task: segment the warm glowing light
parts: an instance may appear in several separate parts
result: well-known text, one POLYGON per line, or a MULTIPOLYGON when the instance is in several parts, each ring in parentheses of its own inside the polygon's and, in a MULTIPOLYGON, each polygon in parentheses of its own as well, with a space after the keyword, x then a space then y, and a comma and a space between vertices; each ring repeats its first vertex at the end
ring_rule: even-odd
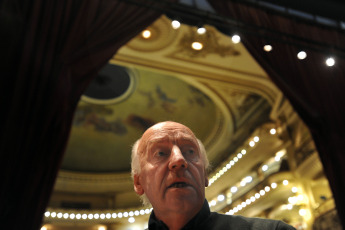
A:
POLYGON ((335 59, 331 57, 329 57, 328 59, 327 57, 325 64, 326 62, 326 65, 330 67, 333 66, 334 66, 335 63, 335 59))
POLYGON ((268 52, 272 51, 273 47, 271 45, 267 44, 268 45, 264 45, 263 50, 264 48, 264 51, 268 52))
POLYGON ((307 212, 305 209, 300 209, 299 212, 300 217, 301 216, 305 216, 307 212))
POLYGON ((194 50, 201 50, 203 48, 203 44, 199 42, 193 42, 191 46, 194 50))
POLYGON ((253 142, 258 142, 259 141, 259 137, 257 136, 255 136, 253 140, 255 141, 253 142))
POLYGON ((262 168, 261 168, 263 172, 267 171, 268 170, 268 166, 267 165, 263 165, 262 168))
POLYGON ((292 187, 291 191, 294 193, 297 193, 298 192, 298 188, 296 187, 292 187))
POLYGON ((255 142, 254 141, 250 141, 249 144, 252 148, 255 144, 255 142))
POLYGON ((135 222, 135 218, 134 217, 130 217, 128 220, 129 223, 134 223, 135 222))
POLYGON ((63 214, 62 213, 58 213, 57 216, 58 218, 62 218, 63 216, 63 214))
POLYGON ((101 226, 97 228, 99 229, 97 230, 105 230, 107 229, 103 226, 101 226))
POLYGON ((275 133, 276 135, 276 129, 272 128, 271 130, 270 128, 270 134, 274 135, 275 133))
POLYGON ((179 21, 175 20, 173 20, 171 24, 173 29, 178 29, 181 25, 179 21))
POLYGON ((275 189, 276 187, 277 189, 277 184, 276 183, 272 183, 271 186, 271 188, 275 189))
POLYGON ((201 35, 201 34, 205 34, 206 33, 206 29, 204 27, 200 27, 197 29, 197 33, 201 35))
POLYGON ((302 60, 306 58, 307 56, 307 55, 305 51, 300 51, 297 55, 298 59, 302 60))
POLYGON ((241 40, 239 35, 236 34, 232 36, 232 42, 236 44, 240 42, 241 40))
POLYGON ((48 211, 46 211, 44 215, 47 217, 51 216, 50 215, 50 212, 48 211))
POLYGON ((233 193, 236 193, 238 189, 236 186, 231 187, 231 190, 229 190, 233 193))
POLYGON ((287 206, 286 206, 288 210, 292 210, 293 206, 292 204, 287 204, 287 206))
POLYGON ((151 36, 151 31, 149 30, 144 30, 142 33, 142 37, 146 39, 150 38, 151 36))
POLYGON ((244 149, 242 149, 241 152, 244 156, 246 154, 246 150, 244 149))
POLYGON ((41 229, 42 230, 47 230, 47 227, 46 226, 42 226, 41 229))
POLYGON ((284 180, 283 183, 283 185, 288 185, 289 181, 288 180, 284 180))
POLYGON ((217 200, 221 202, 222 201, 224 201, 225 197, 223 194, 219 194, 221 195, 218 195, 217 200))

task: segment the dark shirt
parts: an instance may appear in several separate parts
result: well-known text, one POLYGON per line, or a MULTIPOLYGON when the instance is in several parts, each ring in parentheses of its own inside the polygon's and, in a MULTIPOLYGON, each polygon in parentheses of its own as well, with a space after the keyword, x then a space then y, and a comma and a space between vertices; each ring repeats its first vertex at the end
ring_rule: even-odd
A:
MULTIPOLYGON (((256 218, 250 218, 241 216, 220 214, 215 212, 210 212, 209 206, 207 201, 205 200, 202 208, 197 215, 186 224, 182 229, 183 230, 222 230, 224 229, 229 230, 296 230, 293 227, 281 221, 268 219, 256 218)), ((154 212, 152 210, 149 221, 149 230, 168 230, 169 228, 161 221, 156 219, 154 212)))

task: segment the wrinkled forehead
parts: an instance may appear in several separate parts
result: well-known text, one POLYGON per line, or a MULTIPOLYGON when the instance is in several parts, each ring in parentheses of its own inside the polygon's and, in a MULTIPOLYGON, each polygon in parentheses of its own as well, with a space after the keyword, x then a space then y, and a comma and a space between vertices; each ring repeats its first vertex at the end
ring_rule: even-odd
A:
POLYGON ((195 136, 191 130, 187 127, 178 123, 160 123, 155 125, 150 128, 145 132, 140 140, 139 149, 140 152, 144 151, 147 146, 153 143, 162 142, 169 141, 167 142, 186 141, 197 143, 197 140, 195 136))

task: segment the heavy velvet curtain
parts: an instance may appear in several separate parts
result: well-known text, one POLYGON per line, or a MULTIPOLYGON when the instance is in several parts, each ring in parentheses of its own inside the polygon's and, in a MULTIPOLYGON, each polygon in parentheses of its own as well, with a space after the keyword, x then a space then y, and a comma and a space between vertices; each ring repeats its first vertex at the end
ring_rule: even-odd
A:
POLYGON ((246 24, 241 37, 244 44, 254 57, 266 71, 272 80, 282 91, 310 130, 317 148, 333 193, 339 217, 342 221, 342 225, 345 226, 345 153, 344 149, 345 137, 345 39, 344 31, 340 31, 334 28, 307 23, 306 21, 286 17, 251 5, 246 5, 241 1, 207 0, 218 13, 234 20, 238 26, 246 24), (336 62, 332 68, 325 65, 326 57, 333 54, 336 62), (307 58, 303 60, 297 59, 297 53, 303 49, 307 52, 307 58), (263 46, 268 43, 274 47, 270 53, 263 51, 263 46))
MULTIPOLYGON (((1 27, 0 46, 1 50, 0 103, 2 110, 0 116, 2 123, 0 131, 1 173, 0 206, 0 224, 2 229, 39 229, 43 214, 47 205, 63 155, 69 135, 73 115, 78 101, 83 91, 102 66, 111 58, 120 47, 159 17, 161 13, 141 6, 130 4, 126 1, 110 0, 59 0, 55 1, 45 0, 6 0, 0 2, 0 23, 1 27)), ((151 5, 159 2, 142 0, 141 3, 151 5)))

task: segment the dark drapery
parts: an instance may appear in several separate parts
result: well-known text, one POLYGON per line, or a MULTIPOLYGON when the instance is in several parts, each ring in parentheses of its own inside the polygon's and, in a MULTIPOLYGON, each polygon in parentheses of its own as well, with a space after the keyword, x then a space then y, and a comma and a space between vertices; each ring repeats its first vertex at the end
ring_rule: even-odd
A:
POLYGON ((317 148, 333 193, 339 216, 344 227, 345 225, 345 152, 343 146, 345 142, 345 44, 345 33, 332 28, 308 23, 304 21, 286 17, 251 5, 244 4, 240 1, 208 0, 217 12, 226 17, 236 20, 236 25, 246 24, 246 28, 242 28, 242 41, 249 51, 266 71, 272 80, 282 91, 310 130, 317 148), (326 56, 334 54, 336 64, 332 68, 325 65, 326 56), (299 60, 296 55, 302 49, 306 50, 308 57, 303 60, 299 60), (268 42, 273 46, 273 50, 267 54, 262 47, 268 42))
MULTIPOLYGON (((73 114, 81 94, 98 71, 115 53, 120 47, 159 17, 160 13, 141 6, 130 4, 126 1, 110 0, 72 0, 68 1, 32 0, 6 0, 0 2, 0 23, 1 27, 0 46, 1 50, 0 103, 2 110, 0 114, 1 126, 0 137, 1 167, 0 212, 1 228, 6 229, 39 229, 43 214, 47 205, 63 155, 69 135, 73 114)), ((141 3, 158 4, 158 2, 142 0, 141 3)))

